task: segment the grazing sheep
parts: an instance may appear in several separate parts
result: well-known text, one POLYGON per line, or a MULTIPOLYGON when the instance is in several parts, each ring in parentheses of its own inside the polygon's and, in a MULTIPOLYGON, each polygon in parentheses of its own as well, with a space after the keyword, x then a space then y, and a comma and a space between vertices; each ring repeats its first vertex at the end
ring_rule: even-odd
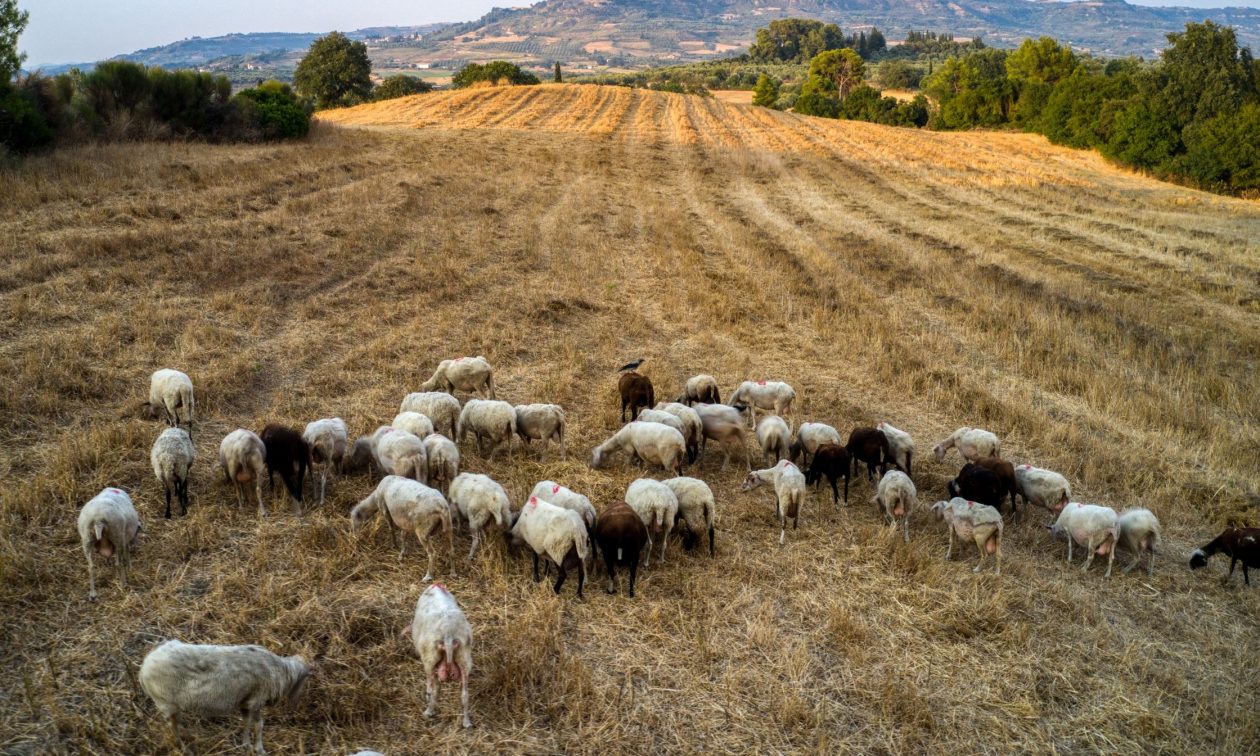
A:
POLYGON ((480 356, 442 360, 430 378, 420 386, 422 392, 442 391, 453 395, 457 389, 465 392, 483 394, 489 399, 496 399, 492 368, 485 358, 480 356))
POLYGON ((390 426, 379 426, 370 437, 359 437, 351 448, 350 454, 343 459, 343 470, 350 473, 368 471, 375 467, 384 475, 397 475, 410 478, 428 484, 428 461, 424 442, 413 434, 390 426))
POLYGON ((917 505, 917 491, 909 476, 900 470, 889 470, 884 474, 879 483, 873 500, 881 509, 886 519, 895 531, 899 519, 903 532, 903 540, 908 544, 908 523, 910 514, 917 505))
POLYGON ((989 456, 980 458, 971 463, 985 468, 992 472, 997 478, 1003 495, 1009 498, 1012 514, 1018 514, 1017 505, 1018 483, 1013 464, 998 457, 989 456))
POLYGON ((683 435, 686 452, 686 457, 688 464, 693 463, 698 451, 699 438, 694 432, 694 428, 684 423, 682 419, 673 413, 662 410, 650 409, 642 409, 635 419, 640 422, 654 422, 669 426, 677 430, 683 435))
POLYGON ((291 497, 296 501, 298 514, 300 514, 303 495, 305 477, 310 463, 311 452, 309 446, 298 431, 278 424, 267 424, 260 435, 265 447, 265 460, 268 472, 269 490, 274 490, 274 474, 278 472, 291 497))
POLYGON ((727 422, 741 423, 744 419, 740 408, 725 404, 715 404, 697 403, 692 408, 702 420, 719 420, 727 422))
POLYGON ((716 404, 721 402, 717 380, 712 375, 700 374, 689 378, 686 382, 683 394, 678 397, 677 402, 689 406, 696 402, 716 404))
POLYGON ((885 435, 891 455, 891 461, 908 475, 912 476, 911 468, 914 449, 914 443, 912 437, 907 433, 892 426, 888 422, 881 422, 875 427, 885 435))
POLYGON ((509 498, 502 486, 487 475, 464 472, 456 476, 450 485, 449 501, 469 528, 472 536, 472 543, 467 559, 471 561, 480 542, 482 531, 489 531, 492 526, 505 534, 510 527, 512 520, 509 498))
POLYGON ((1096 554, 1106 556, 1108 561, 1105 577, 1110 577, 1118 538, 1118 518, 1115 510, 1104 506, 1076 503, 1070 503, 1063 509, 1055 523, 1047 527, 1055 537, 1065 536, 1068 542, 1067 559, 1069 565, 1072 560, 1073 544, 1078 543, 1087 548, 1088 555, 1083 568, 1087 572, 1096 554))
POLYGON ((1250 586, 1248 568, 1260 568, 1260 528, 1235 528, 1227 529, 1211 542, 1192 552, 1189 565, 1192 570, 1205 566, 1208 558, 1218 553, 1223 553, 1231 558, 1230 569, 1222 583, 1228 584, 1238 562, 1242 561, 1245 584, 1250 586))
POLYGON ((688 527, 683 536, 683 548, 690 550, 700 541, 700 534, 707 532, 709 549, 711 558, 715 556, 714 534, 715 530, 716 507, 713 492, 704 481, 691 477, 674 477, 661 482, 672 490, 678 501, 678 518, 688 527))
POLYGON ((957 497, 991 506, 1000 511, 1003 502, 1007 495, 1006 487, 997 474, 990 469, 977 463, 968 462, 960 471, 956 478, 948 482, 947 489, 951 497, 957 497))
POLYGON ((680 474, 686 451, 685 439, 677 429, 659 423, 632 421, 624 426, 603 443, 593 449, 591 467, 597 470, 603 465, 608 455, 620 451, 649 464, 661 466, 665 470, 680 474))
POLYGON ((1017 491, 1024 499, 1026 504, 1033 504, 1047 509, 1055 513, 1059 513, 1071 498, 1071 487, 1066 478, 1059 473, 1025 464, 1014 468, 1017 491))
POLYGON ((785 382, 760 380, 762 381, 744 381, 728 398, 728 404, 742 407, 747 410, 750 418, 750 427, 755 427, 757 420, 756 415, 758 410, 771 412, 782 417, 789 415, 797 393, 785 382))
POLYGON ((219 450, 219 464, 224 471, 226 480, 235 485, 238 495, 238 507, 243 507, 247 494, 247 486, 252 483, 255 489, 259 516, 266 516, 266 510, 263 502, 261 481, 266 458, 266 448, 262 439, 251 431, 244 429, 237 429, 223 438, 219 450))
POLYGON ((1139 564, 1143 551, 1149 555, 1148 575, 1153 575, 1153 566, 1156 547, 1160 544, 1162 536, 1160 523, 1157 518, 1150 510, 1143 508, 1132 508, 1122 511, 1117 520, 1118 534, 1117 547, 1128 551, 1133 554, 1133 561, 1123 570, 1126 574, 1139 564))
POLYGON ((781 459, 795 458, 791 450, 793 446, 790 429, 786 422, 776 415, 765 415, 757 425, 755 436, 763 454, 764 463, 771 466, 781 459))
POLYGON ((424 446, 427 463, 427 483, 446 494, 450 484, 459 473, 460 461, 460 455, 457 445, 452 441, 443 435, 435 433, 428 436, 422 440, 424 446))
POLYGON ((552 480, 544 480, 536 484, 530 495, 554 505, 577 513, 582 519, 588 530, 593 529, 598 513, 588 497, 572 490, 552 480))
POLYGON ((703 437, 718 442, 724 453, 724 458, 721 470, 726 470, 730 458, 732 447, 738 447, 745 459, 746 468, 751 470, 751 460, 748 448, 745 429, 736 409, 725 405, 695 405, 702 422, 703 437))
POLYGON ((189 376, 180 371, 172 369, 159 369, 152 374, 148 404, 149 416, 155 418, 160 415, 169 425, 178 426, 187 422, 190 435, 193 427, 195 404, 193 385, 189 376))
POLYGON ((469 622, 456 601, 444 585, 435 582, 423 592, 418 600, 412 622, 404 630, 404 635, 411 638, 417 656, 421 659, 426 675, 426 689, 428 696, 428 704, 424 712, 424 717, 432 717, 436 710, 437 688, 439 682, 456 681, 461 682, 461 699, 463 710, 463 727, 470 727, 468 678, 472 670, 472 632, 469 622))
POLYGON ((245 719, 243 747, 251 747, 251 729, 257 729, 253 750, 263 755, 263 707, 284 704, 292 706, 300 696, 311 673, 310 668, 300 656, 281 657, 258 645, 227 646, 190 644, 168 639, 148 653, 139 669, 138 682, 168 722, 173 743, 179 748, 178 718, 183 714, 219 718, 243 713, 245 719))
POLYGON ((867 465, 868 481, 872 479, 877 472, 882 476, 887 470, 888 465, 891 460, 891 454, 887 438, 882 432, 875 428, 867 427, 860 427, 854 429, 851 433, 846 446, 850 456, 852 465, 856 469, 858 463, 862 462, 867 465))
POLYGON ((795 463, 800 457, 800 464, 804 467, 809 465, 811 457, 821 445, 828 444, 843 445, 842 440, 837 430, 832 426, 822 423, 802 423, 798 429, 796 438, 790 446, 790 453, 776 458, 787 458, 795 463))
POLYGON ((155 441, 151 449, 150 460, 155 476, 165 489, 166 505, 164 517, 170 519, 172 494, 177 497, 181 506, 181 515, 187 515, 188 495, 188 484, 192 465, 195 459, 195 449, 189 434, 181 428, 166 428, 155 441))
POLYGON ((957 448, 964 459, 968 461, 974 461, 983 457, 1000 457, 1001 445, 996 435, 986 430, 967 427, 960 427, 949 436, 934 447, 933 452, 938 462, 943 461, 947 451, 952 448, 957 448))
POLYGON ((449 438, 455 438, 458 419, 461 409, 460 402, 453 395, 443 392, 429 392, 409 393, 401 403, 399 412, 417 412, 430 419, 435 429, 441 431, 449 438))
POLYGON ((661 545, 660 560, 664 564, 667 541, 679 513, 679 502, 672 489, 660 481, 642 478, 632 481, 626 492, 625 503, 638 514, 649 532, 648 551, 644 567, 650 566, 651 549, 655 539, 659 537, 661 545))
POLYGON ((680 420, 682 425, 681 431, 687 444, 688 460, 689 464, 694 463, 703 448, 704 442, 703 424, 699 414, 692 408, 680 403, 667 403, 663 402, 657 404, 654 409, 663 412, 671 414, 680 420))
MULTIPOLYGON (((307 424, 302 435, 310 450, 312 470, 319 469, 321 477, 320 481, 319 504, 323 505, 325 497, 327 480, 330 468, 339 473, 349 446, 347 425, 340 417, 320 419, 307 424)), ((312 485, 314 488, 314 475, 312 471, 312 485)))
POLYGON ((491 457, 501 444, 505 444, 506 451, 510 451, 512 437, 517 433, 515 408, 505 401, 470 399, 464 406, 459 416, 456 439, 463 444, 466 440, 467 434, 471 432, 476 440, 478 453, 487 459, 491 457), (489 452, 484 451, 484 444, 489 441, 489 452))
POLYGON ((639 515, 625 503, 619 502, 608 507, 598 516, 593 532, 594 539, 603 554, 608 578, 607 593, 616 594, 615 579, 615 569, 618 564, 628 567, 629 573, 628 595, 633 598, 640 554, 645 544, 651 544, 648 531, 639 515))
POLYGON ((577 592, 579 598, 583 598, 583 589, 586 578, 586 562, 590 555, 590 542, 586 527, 579 514, 531 496, 520 512, 516 513, 510 533, 513 544, 526 543, 534 553, 534 579, 536 583, 541 579, 538 572, 539 556, 545 554, 558 568, 558 579, 552 589, 558 595, 570 568, 577 568, 579 578, 577 592))
POLYGON ((401 562, 410 544, 404 535, 408 531, 413 532, 426 551, 429 563, 423 581, 431 581, 433 573, 434 551, 429 539, 441 531, 445 531, 448 540, 451 574, 455 573, 452 523, 450 505, 440 492, 418 481, 395 475, 386 475, 372 493, 355 505, 350 514, 352 531, 357 533, 367 521, 379 514, 384 514, 389 525, 392 545, 399 546, 395 527, 404 531, 399 557, 401 562))
POLYGON ((837 479, 844 478, 844 504, 848 505, 848 493, 851 471, 850 457, 846 448, 835 443, 828 443, 817 447, 806 475, 806 485, 817 485, 824 475, 828 480, 833 491, 833 504, 839 509, 839 494, 836 484, 837 479))
POLYGON ((621 422, 625 423, 626 408, 630 409, 631 418, 633 419, 640 409, 649 408, 655 405, 655 395, 653 386, 649 378, 637 372, 626 372, 619 377, 618 388, 621 400, 621 422))
POLYGON ((77 527, 89 571, 89 599, 96 600, 94 552, 104 557, 116 556, 117 563, 123 587, 127 589, 131 558, 131 549, 135 546, 141 527, 138 515, 128 494, 118 488, 105 488, 95 497, 85 504, 79 514, 77 527))
POLYGON ((547 442, 554 440, 559 444, 562 459, 567 456, 565 442, 566 415, 563 409, 560 405, 535 403, 527 405, 516 405, 516 432, 527 446, 534 439, 541 440, 545 449, 547 442))
POLYGON ((409 432, 423 440, 435 432, 434 424, 428 417, 418 412, 408 411, 398 413, 394 419, 390 422, 390 426, 409 432))
POLYGON ((945 520, 949 529, 950 540, 946 556, 947 561, 952 557, 952 548, 955 534, 963 542, 971 541, 976 545, 980 559, 973 571, 978 574, 989 554, 994 554, 996 561, 995 575, 1001 575, 1002 552, 1001 547, 1004 526, 1000 513, 992 507, 955 496, 949 501, 937 501, 931 509, 938 519, 945 520))
POLYGON ((807 491, 805 477, 793 463, 787 460, 782 460, 772 468, 749 471, 740 491, 747 492, 767 482, 773 483, 776 506, 776 516, 780 519, 781 530, 779 544, 784 545, 787 518, 792 519, 794 531, 798 527, 800 511, 806 501, 807 491))

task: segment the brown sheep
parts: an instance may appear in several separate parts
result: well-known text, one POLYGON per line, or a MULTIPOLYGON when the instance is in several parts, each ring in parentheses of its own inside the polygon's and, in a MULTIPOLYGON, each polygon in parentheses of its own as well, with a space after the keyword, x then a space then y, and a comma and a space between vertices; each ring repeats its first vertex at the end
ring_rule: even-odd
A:
POLYGON ((647 377, 639 373, 632 371, 622 374, 619 380, 619 391, 621 399, 621 422, 626 423, 626 408, 630 407, 630 415, 632 420, 636 417, 641 409, 650 409, 656 405, 653 385, 647 377))

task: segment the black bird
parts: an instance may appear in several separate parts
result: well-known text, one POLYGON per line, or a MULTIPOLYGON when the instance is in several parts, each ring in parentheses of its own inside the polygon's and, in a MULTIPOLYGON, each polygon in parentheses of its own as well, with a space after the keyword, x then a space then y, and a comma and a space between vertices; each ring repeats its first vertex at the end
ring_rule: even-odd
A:
POLYGON ((639 358, 619 368, 618 372, 623 372, 636 370, 645 360, 645 358, 639 358))

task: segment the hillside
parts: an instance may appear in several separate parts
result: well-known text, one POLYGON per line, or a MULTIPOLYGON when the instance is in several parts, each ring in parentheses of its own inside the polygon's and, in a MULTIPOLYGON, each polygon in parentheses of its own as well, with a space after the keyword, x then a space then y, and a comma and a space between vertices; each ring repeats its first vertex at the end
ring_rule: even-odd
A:
MULTIPOLYGON (((1246 753, 1260 741, 1255 640, 1260 629, 1260 586, 1220 585, 1226 563, 1191 573, 1185 557, 1231 521, 1260 521, 1260 205, 1158 183, 1029 135, 925 132, 805 118, 706 99, 619 88, 562 85, 431 94, 322 115, 309 141, 275 145, 133 144, 72 148, 0 168, 0 420, 0 748, 5 753, 168 753, 160 720, 133 680, 144 653, 159 640, 256 643, 313 660, 317 674, 296 709, 268 712, 265 737, 272 753, 475 752, 1246 753), (422 588, 423 548, 399 558, 383 522, 352 535, 346 513, 372 487, 367 475, 332 480, 327 504, 296 517, 277 494, 264 521, 242 509, 214 469, 219 440, 231 429, 341 415, 357 436, 390 419, 441 358, 482 353, 494 364, 500 399, 562 403, 569 417, 567 458, 533 448, 486 460, 464 443, 462 467, 500 479, 518 507, 536 480, 558 479, 608 507, 642 471, 619 458, 605 471, 589 468, 590 449, 618 427, 615 367, 640 356, 661 397, 674 397, 689 374, 714 373, 725 396, 744 378, 786 379, 800 395, 793 418, 849 428, 886 419, 916 437, 915 478, 924 506, 940 498, 959 458, 933 459, 932 444, 963 423, 997 431, 1007 458, 1063 471, 1082 501, 1151 507, 1166 527, 1154 573, 1083 574, 1047 536, 1043 510, 1007 523, 1002 574, 973 574, 974 549, 946 562, 947 533, 923 508, 912 515, 909 545, 888 532, 860 475, 840 511, 819 491, 781 548, 768 491, 740 492, 742 465, 724 471, 713 448, 688 473, 710 481, 719 509, 716 559, 670 544, 666 562, 641 571, 637 598, 607 595, 598 571, 583 602, 530 580, 531 561, 493 541, 467 564, 468 534, 455 536, 455 576, 441 547, 437 571, 475 626, 471 731, 458 729, 458 690, 442 690, 436 719, 424 719, 424 677, 401 634, 422 588), (166 521, 147 455, 160 424, 139 417, 152 369, 182 366, 197 384, 196 464, 189 515, 166 521), (144 525, 128 591, 110 566, 98 567, 100 600, 92 605, 74 524, 78 508, 107 484, 132 491, 144 525)), ((182 727, 188 753, 228 753, 239 723, 191 720, 182 727)))

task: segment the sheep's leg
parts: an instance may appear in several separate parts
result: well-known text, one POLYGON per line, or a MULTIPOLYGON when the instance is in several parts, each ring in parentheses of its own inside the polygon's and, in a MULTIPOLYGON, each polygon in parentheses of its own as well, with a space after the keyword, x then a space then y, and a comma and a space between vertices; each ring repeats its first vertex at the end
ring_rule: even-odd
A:
POLYGON ((473 560, 475 552, 480 542, 480 529, 472 529, 472 544, 469 552, 466 559, 471 562, 473 560))
POLYGON ((128 542, 124 533, 117 551, 117 564, 120 574, 123 588, 129 588, 130 548, 130 543, 128 542))
POLYGON ((1134 567, 1138 565, 1140 561, 1141 554, 1140 550, 1134 554, 1132 559, 1130 563, 1123 569, 1123 573, 1126 574, 1130 573, 1134 567))
POLYGON ((846 474, 844 477, 844 498, 845 506, 849 504, 848 500, 849 484, 850 480, 849 476, 846 474))
POLYGON ((180 747, 180 741, 178 721, 178 712, 171 712, 167 717, 168 729, 172 744, 176 750, 182 750, 180 747))
POLYGON ((1148 573, 1148 577, 1152 577, 1153 575, 1154 558, 1155 554, 1153 548, 1149 551, 1148 573))
POLYGON ((979 560, 972 573, 979 573, 981 570, 986 560, 987 556, 985 552, 985 543, 987 542, 987 538, 982 538, 978 536, 974 539, 979 553, 979 560))
POLYGON ((615 564, 616 562, 615 555, 612 550, 604 549, 604 559, 608 581, 607 585, 606 592, 611 595, 616 593, 615 575, 615 564))
POLYGON ((449 525, 445 528, 448 536, 448 551, 450 571, 450 577, 456 577, 456 570, 454 552, 453 527, 449 525))
POLYGON ((247 709, 244 715, 244 722, 242 732, 241 746, 247 750, 252 750, 252 743, 251 743, 253 724, 253 719, 256 713, 251 709, 247 709))
POLYGON ((164 483, 166 506, 164 518, 169 519, 171 518, 171 501, 172 497, 171 488, 169 484, 164 483))
POLYGON ((710 525, 708 528, 709 547, 711 558, 715 558, 714 537, 714 526, 710 525))
POLYGON ((647 546, 647 554, 645 560, 644 567, 645 569, 650 566, 650 557, 652 552, 653 542, 650 531, 649 532, 647 546))
POLYGON ((559 596, 563 584, 567 578, 567 569, 568 559, 566 558, 557 564, 558 577, 556 582, 553 587, 554 593, 559 596))
POLYGON ((265 752, 263 742, 263 714, 260 709, 255 715, 256 741, 255 752, 261 756, 265 752))
POLYGON ((946 559, 948 562, 951 558, 952 554, 952 548, 954 540, 954 535, 955 535, 952 523, 949 528, 949 545, 947 550, 946 559))
POLYGON ((902 521, 903 529, 903 541, 908 544, 909 540, 908 535, 908 514, 903 517, 902 521))
POLYGON ((256 476, 256 484, 255 488, 258 505, 258 512, 260 517, 265 517, 267 513, 263 500, 261 478, 260 476, 256 476))
POLYGON ((636 558, 632 560, 629 566, 629 587, 628 591, 630 598, 634 598, 635 594, 635 586, 637 577, 638 563, 637 554, 636 558))
POLYGON ((434 549, 430 539, 422 536, 422 529, 418 527, 414 530, 417 538, 425 548, 427 556, 427 568, 425 576, 421 579, 424 583, 432 580, 433 576, 434 549))
POLYGON ((181 483, 180 492, 181 516, 187 516, 188 496, 188 479, 186 478, 181 483))
POLYGON ((235 483, 238 495, 238 509, 243 509, 245 501, 244 484, 238 481, 235 483))
POLYGON ((779 543, 780 546, 784 545, 785 541, 786 521, 786 515, 781 513, 779 515, 781 529, 779 543))
POLYGON ((539 562, 539 558, 536 552, 533 557, 533 576, 534 582, 539 582, 541 578, 540 578, 538 570, 539 562))
POLYGON ((996 567, 995 574, 999 576, 1001 575, 1002 552, 1001 547, 1001 538, 999 535, 996 540, 995 547, 996 567))
POLYGON ((664 534, 662 538, 661 558, 660 559, 661 564, 665 564, 666 560, 665 554, 670 534, 673 528, 673 523, 671 522, 665 524, 664 534))
MULTIPOLYGON (((838 512, 840 508, 839 499, 839 492, 834 478, 830 478, 829 480, 833 493, 833 505, 838 512)), ((847 502, 847 485, 846 487, 846 504, 847 502)))
POLYGON ((1111 575, 1116 550, 1116 543, 1113 541, 1108 553, 1107 569, 1105 573, 1104 577, 1109 578, 1111 575))
POLYGON ((1097 546, 1091 538, 1088 542, 1088 554, 1083 567, 1082 571, 1087 572, 1092 564, 1097 546))
POLYGON ((90 592, 89 590, 89 599, 95 601, 97 597, 97 592, 95 586, 95 578, 94 559, 92 553, 92 548, 89 544, 85 543, 83 549, 88 563, 90 592))
POLYGON ((464 664, 460 666, 464 666, 461 676, 461 700, 463 711, 463 727, 468 728, 472 725, 469 715, 469 702, 468 679, 467 668, 464 664))
POLYGON ((1070 565, 1072 563, 1073 553, 1073 545, 1074 539, 1070 533, 1068 535, 1067 563, 1070 565))
POLYGON ((426 690, 428 698, 427 706, 423 714, 426 718, 434 716, 436 708, 436 693, 437 689, 436 678, 436 669, 430 670, 426 678, 426 690))
POLYGON ((577 559, 578 563, 578 580, 579 578, 577 594, 579 599, 584 599, 583 591, 587 576, 586 564, 585 560, 577 559))
POLYGON ((326 491, 326 486, 328 475, 328 465, 326 464, 323 468, 321 474, 320 496, 319 500, 321 508, 324 503, 326 491))

